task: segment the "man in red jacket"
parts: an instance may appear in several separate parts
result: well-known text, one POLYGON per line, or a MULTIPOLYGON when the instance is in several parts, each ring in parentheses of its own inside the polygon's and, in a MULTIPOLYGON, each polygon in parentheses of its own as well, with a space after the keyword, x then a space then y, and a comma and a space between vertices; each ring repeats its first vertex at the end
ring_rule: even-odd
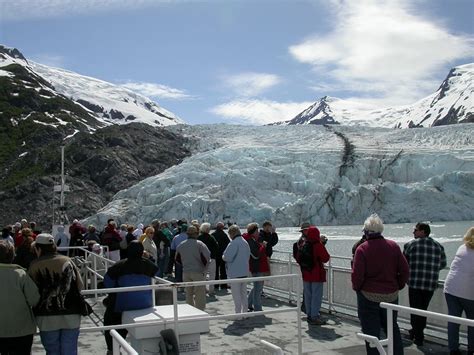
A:
POLYGON ((319 229, 314 226, 310 226, 309 228, 301 230, 305 237, 299 244, 296 253, 296 261, 300 264, 303 280, 305 309, 307 316, 307 320, 310 325, 322 325, 326 323, 320 316, 320 308, 322 303, 323 289, 323 285, 326 280, 326 272, 323 264, 329 261, 330 256, 325 247, 321 241, 319 229), (309 256, 304 254, 309 254, 312 258, 311 262, 302 261, 309 256))
MULTIPOLYGON (((381 302, 398 303, 398 296, 399 290, 403 289, 408 279, 409 271, 408 264, 396 242, 384 238, 382 234, 384 229, 383 222, 377 214, 373 214, 364 221, 364 233, 367 240, 356 248, 351 276, 353 289, 357 292, 358 314, 364 334, 380 337, 380 329, 387 330, 387 311, 379 306, 381 302)), ((393 319, 394 355, 403 355, 403 346, 395 312, 393 319)), ((366 342, 367 355, 378 354, 378 349, 370 347, 366 342)))

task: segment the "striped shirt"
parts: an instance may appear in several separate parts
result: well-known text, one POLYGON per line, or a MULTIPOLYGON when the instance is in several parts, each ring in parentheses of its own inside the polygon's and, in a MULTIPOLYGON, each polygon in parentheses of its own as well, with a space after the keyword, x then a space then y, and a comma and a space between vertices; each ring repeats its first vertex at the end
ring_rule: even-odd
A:
POLYGON ((410 273, 408 284, 410 288, 432 291, 436 290, 440 270, 446 267, 446 257, 443 246, 430 237, 421 237, 413 240, 404 245, 404 249, 403 253, 405 256, 409 265, 410 273))

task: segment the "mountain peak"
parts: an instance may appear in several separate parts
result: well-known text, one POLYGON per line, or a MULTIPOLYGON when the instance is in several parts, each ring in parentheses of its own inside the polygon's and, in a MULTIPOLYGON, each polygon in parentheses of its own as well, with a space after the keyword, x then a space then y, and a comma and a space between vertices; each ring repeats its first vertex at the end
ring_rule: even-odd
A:
POLYGON ((452 68, 436 92, 427 97, 420 100, 412 105, 386 108, 376 108, 359 102, 340 99, 324 95, 313 104, 289 121, 277 123, 274 125, 335 124, 380 127, 410 128, 415 127, 427 127, 460 123, 474 122, 474 88, 472 84, 474 77, 474 62, 452 68))
POLYGON ((16 48, 7 47, 2 45, 0 45, 0 54, 5 54, 13 58, 18 59, 25 60, 26 62, 26 59, 20 51, 16 48))

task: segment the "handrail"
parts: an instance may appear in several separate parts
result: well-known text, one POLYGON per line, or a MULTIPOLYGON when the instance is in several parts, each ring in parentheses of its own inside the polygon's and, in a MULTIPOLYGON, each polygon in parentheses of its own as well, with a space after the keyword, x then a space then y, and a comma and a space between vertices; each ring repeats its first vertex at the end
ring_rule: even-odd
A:
POLYGON ((113 354, 122 354, 121 348, 125 351, 127 355, 139 355, 137 351, 129 344, 125 341, 125 339, 115 330, 113 329, 109 331, 113 341, 113 354))
POLYGON ((432 318, 448 322, 474 327, 474 320, 465 318, 447 315, 435 312, 412 308, 391 303, 381 302, 380 307, 387 309, 387 339, 379 339, 363 333, 356 334, 361 338, 375 345, 381 354, 386 354, 385 349, 379 350, 383 345, 387 345, 387 355, 393 355, 394 351, 393 326, 393 311, 410 314, 409 315, 413 314, 429 318, 432 318))

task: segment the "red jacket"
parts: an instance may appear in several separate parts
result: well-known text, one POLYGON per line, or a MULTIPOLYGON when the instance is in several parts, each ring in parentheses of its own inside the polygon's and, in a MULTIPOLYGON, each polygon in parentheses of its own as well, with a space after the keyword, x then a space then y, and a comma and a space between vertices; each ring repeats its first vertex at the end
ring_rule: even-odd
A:
POLYGON ((363 290, 369 292, 387 294, 400 290, 404 287, 408 279, 409 273, 409 269, 408 264, 399 247, 394 241, 385 239, 380 235, 375 237, 369 237, 367 241, 357 247, 355 254, 352 273, 351 277, 352 281, 352 286, 355 291, 363 290))
POLYGON ((258 273, 262 273, 266 275, 270 275, 270 267, 268 258, 266 253, 266 249, 264 245, 254 238, 246 233, 244 233, 243 237, 249 245, 251 253, 249 260, 249 267, 250 271, 253 275, 258 273))
MULTIPOLYGON (((306 241, 313 243, 313 249, 314 265, 311 270, 301 270, 303 279, 303 281, 308 282, 326 282, 326 272, 323 264, 329 261, 330 256, 325 247, 321 242, 319 230, 315 227, 311 226, 306 233, 306 241)), ((296 259, 298 263, 300 259, 299 250, 296 253, 296 259)))

